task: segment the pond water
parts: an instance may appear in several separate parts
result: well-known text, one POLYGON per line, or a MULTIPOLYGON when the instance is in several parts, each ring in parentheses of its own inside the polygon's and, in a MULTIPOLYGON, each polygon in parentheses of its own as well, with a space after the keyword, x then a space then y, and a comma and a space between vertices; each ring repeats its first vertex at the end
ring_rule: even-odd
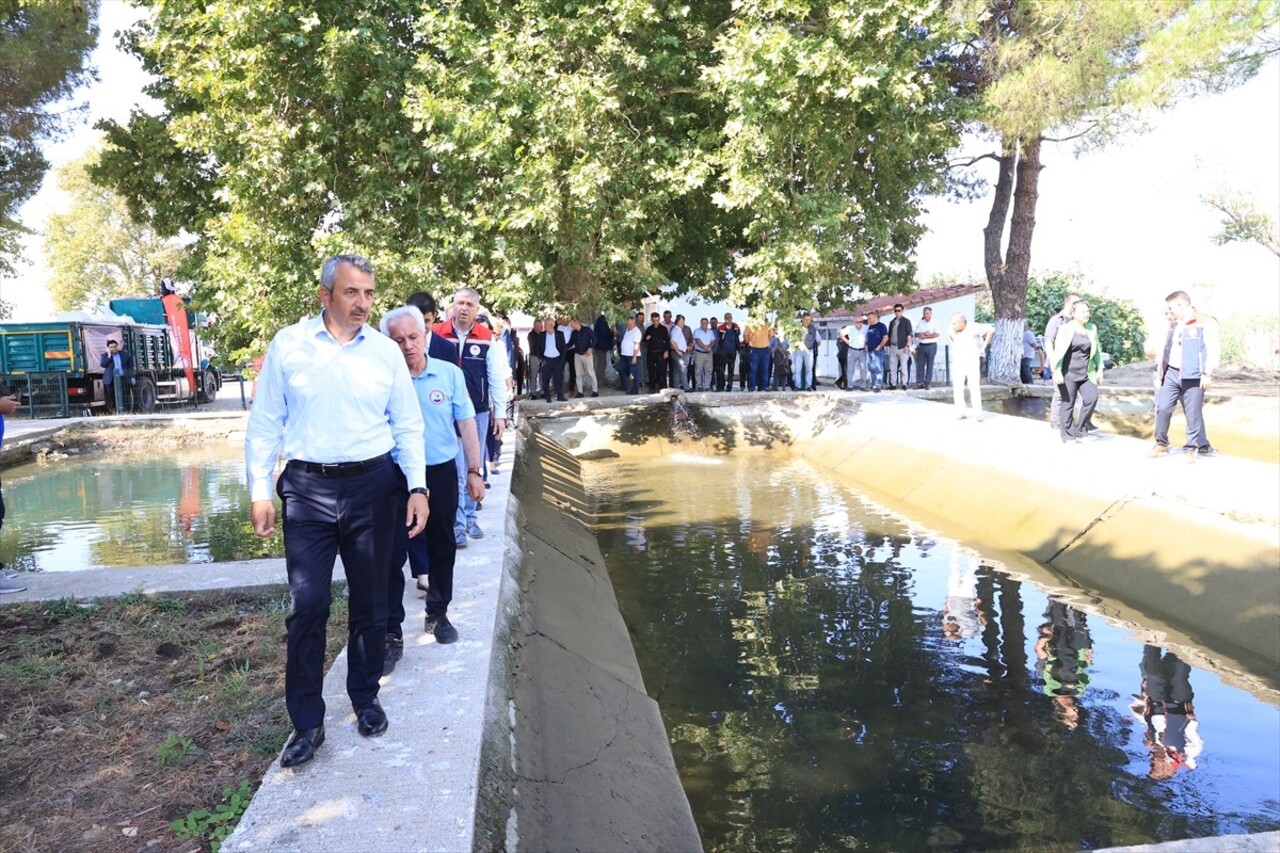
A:
POLYGON ((280 536, 264 541, 253 535, 248 516, 248 489, 241 447, 217 442, 205 447, 158 456, 70 457, 5 470, 3 476, 7 514, 0 532, 0 561, 17 570, 59 572, 108 567, 220 562, 283 554, 280 536))
POLYGON ((730 459, 693 457, 586 464, 586 480, 599 526, 599 541, 650 693, 659 702, 680 773, 707 850, 1074 850, 1280 829, 1280 711, 1118 626, 1056 598, 1037 584, 1001 570, 982 556, 867 502, 852 486, 831 480, 802 460, 759 454, 730 459))

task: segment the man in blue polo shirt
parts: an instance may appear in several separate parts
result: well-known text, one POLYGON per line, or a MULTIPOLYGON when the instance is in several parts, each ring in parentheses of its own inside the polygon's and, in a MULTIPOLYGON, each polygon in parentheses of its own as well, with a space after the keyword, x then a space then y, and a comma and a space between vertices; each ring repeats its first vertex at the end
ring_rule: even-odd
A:
POLYGON ((452 529, 457 510, 456 463, 460 436, 466 462, 468 495, 479 501, 485 489, 479 471, 481 453, 475 422, 475 411, 462 370, 450 362, 426 355, 427 331, 423 316, 416 307, 406 306, 389 311, 382 319, 379 328, 401 348, 424 419, 425 473, 429 512, 425 530, 411 538, 401 528, 392 555, 388 587, 388 622, 383 674, 391 672, 403 654, 402 624, 405 614, 403 600, 405 583, 403 567, 407 553, 413 576, 428 575, 425 628, 441 645, 455 642, 458 635, 446 615, 451 598, 457 545, 452 529))
POLYGON ((880 322, 879 313, 875 311, 870 311, 866 334, 867 363, 870 370, 873 388, 874 392, 881 392, 883 385, 883 378, 885 371, 885 348, 888 343, 888 330, 884 323, 880 322))

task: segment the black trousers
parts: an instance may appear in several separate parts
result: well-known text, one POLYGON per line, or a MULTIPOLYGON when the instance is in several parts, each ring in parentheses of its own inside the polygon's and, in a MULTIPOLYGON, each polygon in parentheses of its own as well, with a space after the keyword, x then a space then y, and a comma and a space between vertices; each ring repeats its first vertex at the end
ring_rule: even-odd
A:
POLYGON ((662 359, 662 353, 655 353, 651 350, 645 354, 647 359, 646 368, 648 380, 648 389, 652 393, 667 386, 667 379, 668 369, 667 360, 662 359))
POLYGON ((722 352, 713 352, 713 387, 718 391, 723 391, 727 387, 731 388, 735 371, 736 351, 722 352), (726 384, 726 375, 728 378, 726 384))
POLYGON ((553 358, 543 357, 541 361, 541 380, 542 392, 545 399, 549 400, 553 386, 557 398, 563 398, 564 380, 564 355, 553 358))
POLYGON ((917 383, 928 387, 933 382, 933 373, 937 347, 936 343, 922 343, 917 346, 915 366, 917 383))
POLYGON ((286 705, 295 729, 310 729, 322 724, 326 707, 322 695, 327 622, 330 610, 332 577, 336 556, 341 555, 349 590, 349 639, 347 689, 354 707, 365 707, 377 696, 383 664, 387 614, 387 571, 397 527, 403 525, 407 496, 405 478, 388 454, 368 470, 348 476, 330 476, 306 471, 297 463, 288 464, 277 482, 277 491, 283 502, 283 528, 291 607, 287 620, 286 705))
POLYGON ((399 525, 390 563, 391 567, 388 584, 388 610, 387 633, 398 638, 402 637, 402 625, 405 617, 404 600, 405 577, 403 570, 407 555, 411 575, 416 578, 424 574, 428 577, 426 613, 445 614, 452 599, 453 580, 457 549, 453 526, 458 504, 457 469, 455 459, 426 467, 426 484, 430 494, 428 500, 429 512, 427 525, 423 532, 411 539, 407 535, 407 528, 399 525))
POLYGON ((1070 438, 1078 438, 1084 434, 1083 425, 1089 422, 1098 400, 1098 387, 1088 378, 1078 380, 1067 377, 1065 383, 1057 386, 1062 402, 1062 408, 1060 417, 1061 435, 1064 441, 1070 438), (1078 398, 1081 404, 1079 418, 1074 417, 1074 408, 1078 398))

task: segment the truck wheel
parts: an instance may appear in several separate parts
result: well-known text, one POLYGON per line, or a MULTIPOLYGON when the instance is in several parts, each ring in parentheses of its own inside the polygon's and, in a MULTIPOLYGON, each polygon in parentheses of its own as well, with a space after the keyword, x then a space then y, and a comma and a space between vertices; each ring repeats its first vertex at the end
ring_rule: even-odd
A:
POLYGON ((138 411, 144 413, 151 413, 155 411, 157 397, 156 386, 152 379, 146 377, 138 379, 135 391, 135 398, 138 411))
POLYGON ((201 374, 200 381, 200 402, 211 403, 215 401, 217 395, 218 385, 217 377, 212 370, 206 370, 201 374))

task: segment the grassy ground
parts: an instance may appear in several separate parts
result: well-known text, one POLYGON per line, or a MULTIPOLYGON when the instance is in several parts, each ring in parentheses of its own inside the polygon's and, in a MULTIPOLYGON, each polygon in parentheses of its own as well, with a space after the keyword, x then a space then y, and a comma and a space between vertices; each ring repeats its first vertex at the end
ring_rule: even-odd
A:
MULTIPOLYGON (((288 589, 280 588, 149 597, 138 594, 96 603, 67 600, 0 607, 0 791, 0 850, 208 851, 228 830, 291 730, 282 698, 288 589)), ((330 662, 346 642, 346 600, 335 594, 327 648, 330 662)))

